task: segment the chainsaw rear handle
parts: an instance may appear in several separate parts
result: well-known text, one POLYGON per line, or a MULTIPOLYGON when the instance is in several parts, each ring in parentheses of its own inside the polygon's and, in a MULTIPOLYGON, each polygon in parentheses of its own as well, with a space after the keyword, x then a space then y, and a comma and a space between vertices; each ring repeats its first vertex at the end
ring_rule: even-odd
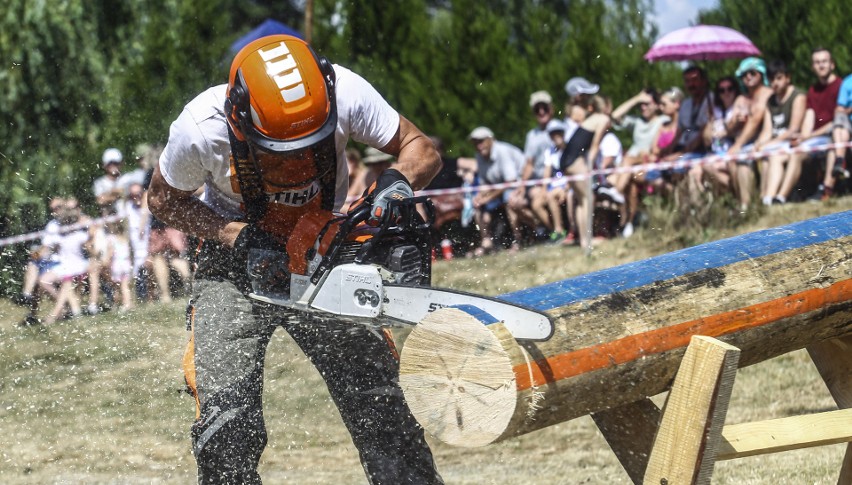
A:
MULTIPOLYGON (((375 243, 389 236, 398 235, 419 230, 427 230, 434 219, 434 207, 427 196, 417 196, 400 200, 391 200, 388 205, 388 214, 394 214, 396 208, 401 217, 397 220, 392 217, 384 218, 378 230, 371 238, 364 242, 355 259, 355 263, 363 263, 369 255, 375 243), (427 221, 422 221, 416 209, 417 204, 423 204, 427 217, 427 221)), ((372 207, 367 204, 362 204, 342 222, 329 247, 311 278, 312 284, 318 284, 319 280, 332 266, 336 256, 349 234, 359 225, 370 219, 372 207)))

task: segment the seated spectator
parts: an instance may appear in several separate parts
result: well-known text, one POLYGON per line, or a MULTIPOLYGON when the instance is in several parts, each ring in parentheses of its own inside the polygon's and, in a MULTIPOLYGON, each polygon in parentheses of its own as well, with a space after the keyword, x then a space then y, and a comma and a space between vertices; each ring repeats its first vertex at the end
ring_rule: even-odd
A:
MULTIPOLYGON (((432 225, 435 249, 442 244, 442 250, 448 247, 453 256, 456 251, 465 250, 473 245, 477 235, 471 233, 462 222, 465 198, 463 193, 459 192, 435 195, 429 197, 435 209, 435 219, 432 225)), ((465 181, 459 173, 459 158, 447 156, 442 139, 432 135, 430 139, 441 157, 442 163, 441 169, 424 190, 428 191, 433 190, 460 189, 465 181)), ((445 258, 451 255, 445 253, 445 258)))
MULTIPOLYGON (((615 130, 627 130, 631 135, 631 146, 624 155, 623 162, 625 167, 637 166, 648 162, 654 139, 660 128, 669 118, 660 114, 660 97, 655 88, 646 88, 617 107, 612 114, 615 130), (640 111, 639 116, 627 114, 638 104, 640 111)), ((623 215, 621 233, 628 238, 633 232, 633 223, 638 209, 639 195, 635 174, 630 172, 616 174, 611 181, 612 186, 625 200, 623 207, 623 215)))
POLYGON ((363 185, 363 175, 365 171, 362 161, 360 152, 355 147, 348 147, 345 152, 347 161, 349 183, 346 200, 341 208, 341 213, 347 214, 350 203, 359 199, 367 187, 363 185))
MULTIPOLYGON (((799 146, 806 149, 831 143, 831 132, 835 115, 840 88, 842 81, 840 77, 835 74, 835 64, 829 50, 818 46, 811 53, 811 67, 817 78, 816 82, 809 87, 807 95, 807 107, 799 146)), ((829 150, 825 155, 825 163, 826 169, 823 174, 819 174, 819 164, 808 164, 803 167, 811 175, 822 178, 822 182, 810 199, 814 201, 820 201, 828 198, 832 195, 834 187, 833 169, 835 160, 835 150, 829 150)))
POLYGON ((348 200, 350 204, 362 196, 365 189, 374 183, 382 172, 391 166, 395 161, 394 157, 375 148, 368 146, 365 150, 365 155, 362 160, 365 169, 361 171, 358 176, 350 185, 350 189, 354 186, 358 188, 364 187, 358 194, 353 190, 349 191, 354 194, 354 199, 348 200))
MULTIPOLYGON (((661 125, 653 140, 650 154, 647 160, 651 163, 675 159, 681 155, 675 151, 677 146, 676 141, 679 130, 679 121, 684 94, 682 90, 676 87, 672 87, 661 95, 660 107, 663 115, 669 120, 661 125)), ((670 176, 670 171, 653 168, 637 174, 637 179, 666 194, 671 191, 671 182, 665 178, 670 176)))
POLYGON ((21 293, 13 298, 13 302, 28 309, 27 316, 18 324, 23 326, 39 325, 38 313, 40 300, 40 293, 46 293, 54 299, 58 296, 53 286, 42 286, 38 284, 43 276, 59 264, 58 257, 56 253, 54 243, 59 234, 60 225, 58 218, 65 205, 65 200, 59 196, 50 200, 49 207, 51 218, 43 231, 45 235, 40 242, 31 249, 30 256, 26 265, 23 284, 21 293))
POLYGON ((546 164, 544 178, 553 178, 554 180, 548 184, 547 190, 548 208, 552 218, 554 228, 549 240, 554 243, 572 244, 577 241, 572 233, 569 239, 569 232, 563 224, 566 217, 571 228, 575 228, 573 210, 575 206, 573 202, 573 191, 570 184, 585 183, 584 181, 573 181, 569 183, 564 180, 564 175, 560 169, 561 156, 566 144, 565 138, 566 126, 564 122, 554 119, 547 124, 547 131, 552 144, 546 158, 546 164), (565 216, 563 216, 563 205, 565 209, 565 216))
POLYGON ((729 162, 729 168, 732 178, 732 186, 740 204, 740 209, 744 211, 748 208, 755 182, 754 165, 754 158, 751 154, 763 123, 768 100, 773 92, 769 87, 768 78, 764 61, 754 57, 750 57, 743 60, 736 71, 736 75, 744 89, 744 93, 737 98, 734 107, 737 134, 732 145, 728 151, 728 155, 747 155, 729 162))
POLYGON ((790 74, 785 64, 780 61, 773 61, 768 65, 767 73, 773 93, 767 102, 767 107, 761 135, 755 145, 755 151, 776 151, 767 158, 760 161, 761 169, 761 200, 764 205, 781 204, 786 203, 787 198, 798 181, 801 172, 802 154, 788 152, 792 141, 798 140, 806 108, 806 94, 791 84, 790 74))
MULTIPOLYGON (((476 149, 478 185, 485 186, 517 181, 524 161, 523 151, 511 144, 494 139, 494 133, 487 127, 479 127, 470 132, 469 139, 476 149)), ((500 209, 504 207, 513 238, 510 251, 520 250, 521 230, 519 214, 511 207, 506 205, 514 188, 483 188, 474 196, 473 203, 477 223, 479 227, 481 239, 479 247, 475 249, 474 255, 479 256, 492 252, 495 247, 492 230, 493 215, 500 209)))
MULTIPOLYGON (((524 153, 526 161, 521 174, 521 181, 540 180, 545 170, 545 157, 552 144, 546 129, 548 124, 553 118, 552 96, 546 91, 535 91, 530 97, 529 103, 536 121, 536 126, 527 132, 524 147, 524 153)), ((547 188, 543 185, 529 185, 523 184, 513 192, 509 204, 524 218, 529 225, 538 228, 546 229, 545 236, 554 229, 547 206, 547 188)))
MULTIPOLYGON (((714 93, 713 111, 710 119, 705 126, 704 135, 705 146, 710 147, 711 153, 720 156, 724 156, 734 141, 734 102, 740 94, 739 82, 732 76, 726 76, 717 81, 714 93)), ((730 175, 727 162, 721 161, 702 165, 703 177, 709 181, 717 193, 722 193, 730 190, 730 175)))
POLYGON ((681 104, 678 120, 678 131, 676 135, 674 146, 666 161, 683 161, 686 166, 678 166, 667 172, 672 183, 678 183, 686 176, 688 184, 688 194, 693 205, 699 202, 694 198, 704 190, 702 181, 703 173, 701 166, 691 161, 703 158, 707 151, 702 134, 709 120, 712 111, 713 95, 709 88, 709 82, 705 69, 695 65, 690 65, 683 71, 682 76, 686 95, 681 104))
POLYGON ((841 178, 848 179, 850 175, 847 167, 846 154, 848 150, 848 146, 840 145, 849 143, 852 130, 852 73, 843 80, 839 91, 835 116, 832 131, 832 139, 835 144, 839 145, 834 149, 835 157, 832 173, 833 179, 841 178))

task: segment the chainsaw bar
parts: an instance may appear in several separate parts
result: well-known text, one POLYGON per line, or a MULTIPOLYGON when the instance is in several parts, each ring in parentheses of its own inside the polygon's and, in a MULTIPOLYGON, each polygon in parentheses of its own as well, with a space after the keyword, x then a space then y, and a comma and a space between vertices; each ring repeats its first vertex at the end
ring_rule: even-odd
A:
POLYGON ((549 339, 553 333, 553 323, 546 314, 500 300, 459 291, 428 287, 416 287, 384 284, 385 301, 382 310, 383 315, 392 319, 412 324, 419 323, 427 314, 446 307, 473 307, 486 313, 495 319, 490 323, 502 322, 516 339, 541 341, 549 339))

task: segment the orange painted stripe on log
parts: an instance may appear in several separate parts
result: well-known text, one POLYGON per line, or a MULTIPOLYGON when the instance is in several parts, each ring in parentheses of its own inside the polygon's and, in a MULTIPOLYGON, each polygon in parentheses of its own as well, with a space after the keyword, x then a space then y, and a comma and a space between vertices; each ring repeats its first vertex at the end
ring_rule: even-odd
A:
POLYGON ((722 313, 708 316, 570 352, 549 357, 543 361, 517 365, 513 368, 517 381, 517 389, 521 391, 537 386, 632 361, 647 355, 655 354, 687 346, 692 335, 701 335, 717 337, 749 328, 758 327, 786 318, 816 310, 828 304, 842 302, 852 299, 852 278, 832 284, 829 288, 815 288, 781 298, 722 313), (543 372, 542 367, 549 370, 543 372))

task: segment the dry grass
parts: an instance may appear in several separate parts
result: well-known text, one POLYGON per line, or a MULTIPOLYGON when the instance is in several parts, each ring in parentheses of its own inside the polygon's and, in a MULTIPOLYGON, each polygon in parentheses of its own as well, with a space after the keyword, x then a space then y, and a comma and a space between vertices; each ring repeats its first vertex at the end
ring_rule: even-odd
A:
MULTIPOLYGON (((195 478, 194 461, 189 450, 188 427, 194 416, 194 401, 182 391, 181 358, 185 337, 181 304, 142 307, 125 315, 110 314, 64 322, 48 328, 20 328, 14 325, 24 313, 4 300, 0 303, 0 483, 192 483, 195 478)), ((262 461, 262 473, 267 483, 365 484, 355 451, 317 373, 282 332, 270 344, 266 377, 265 407, 270 442, 262 461)), ((486 448, 460 449, 432 442, 438 466, 448 484, 595 484, 628 483, 628 478, 587 416, 486 448)), ((591 258, 584 258, 578 248, 535 247, 515 255, 499 254, 476 260, 459 260, 435 264, 435 284, 495 295, 641 259, 677 248, 684 238, 664 227, 649 227, 628 240, 609 241, 596 248, 591 258)), ((831 409, 834 405, 805 352, 800 351, 739 371, 727 421, 742 422, 831 409)), ((717 463, 713 483, 835 483, 845 446, 832 446, 717 463)), ((732 230, 688 236, 700 239, 715 239, 852 208, 852 197, 825 204, 774 207, 732 230)))

